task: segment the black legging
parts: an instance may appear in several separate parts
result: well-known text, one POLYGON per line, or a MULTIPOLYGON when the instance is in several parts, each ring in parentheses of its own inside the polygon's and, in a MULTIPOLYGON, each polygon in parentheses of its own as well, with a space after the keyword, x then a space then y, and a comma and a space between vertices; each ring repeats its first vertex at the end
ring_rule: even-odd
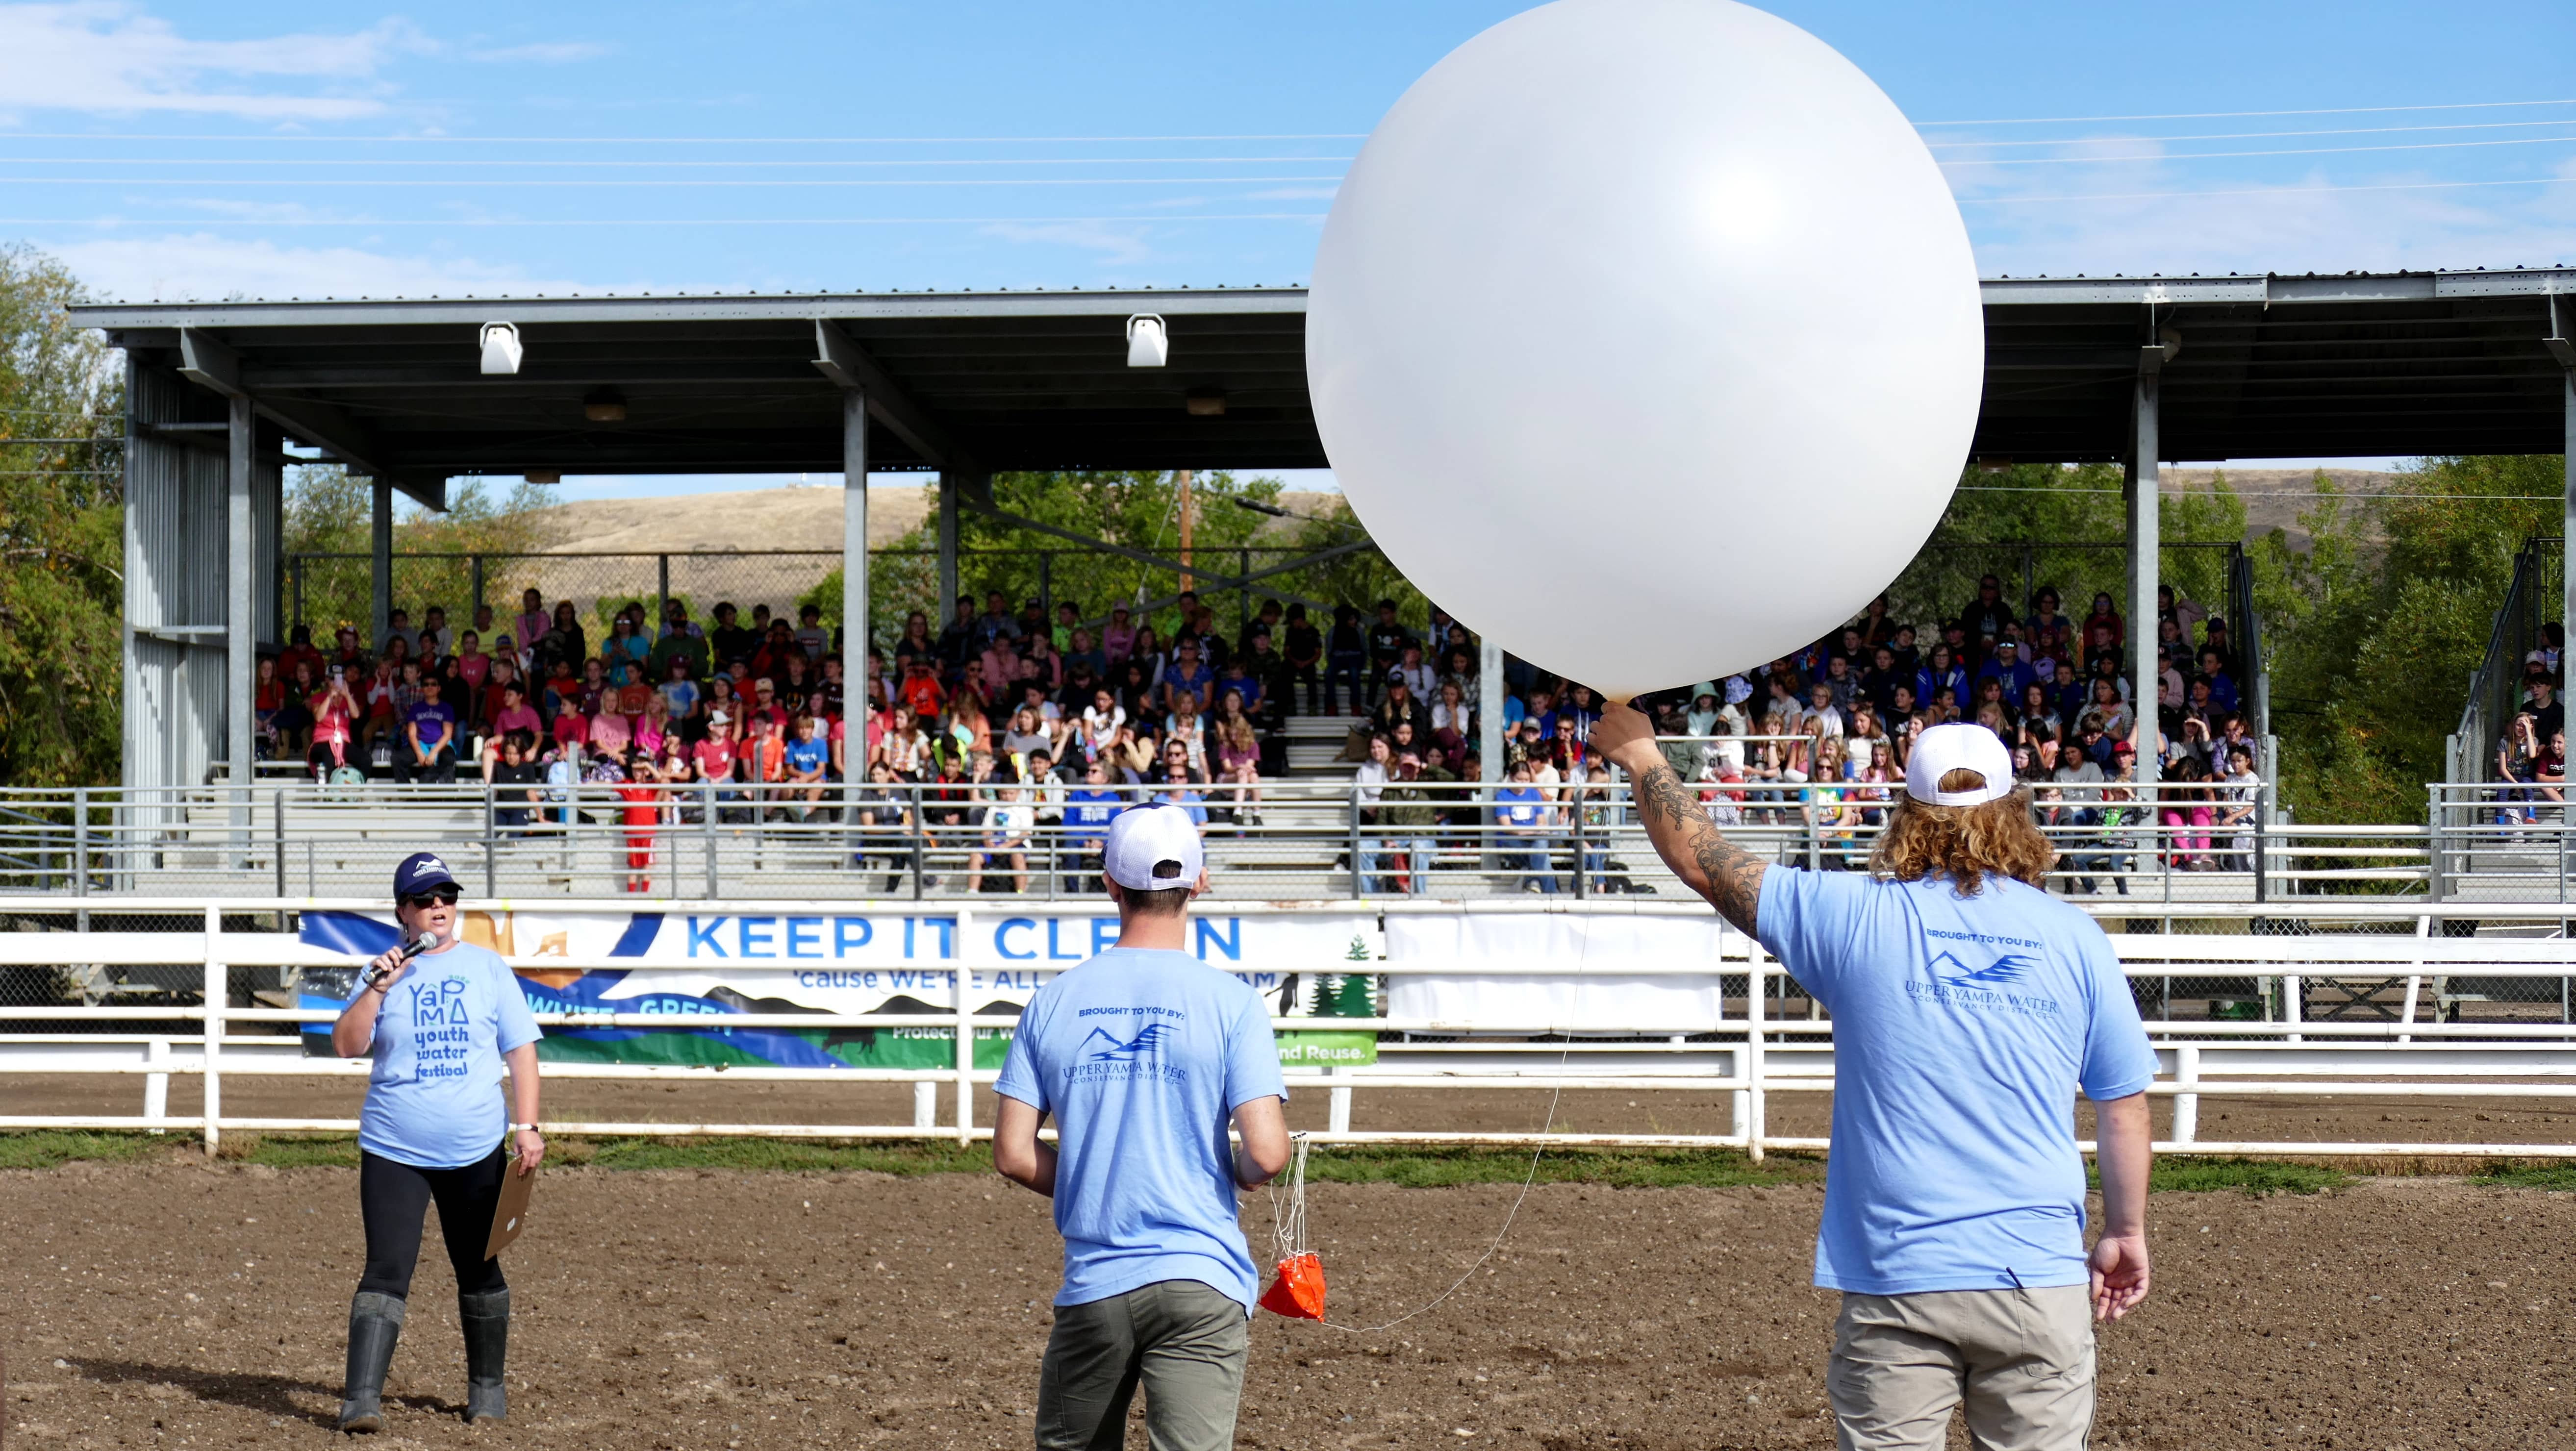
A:
POLYGON ((487 1159, 458 1168, 424 1169, 362 1151, 360 1189, 367 1258, 358 1289, 406 1299, 419 1255, 426 1211, 434 1197, 438 1208, 443 1235, 460 1293, 486 1293, 507 1288, 497 1257, 484 1258, 508 1157, 506 1148, 497 1148, 487 1159))

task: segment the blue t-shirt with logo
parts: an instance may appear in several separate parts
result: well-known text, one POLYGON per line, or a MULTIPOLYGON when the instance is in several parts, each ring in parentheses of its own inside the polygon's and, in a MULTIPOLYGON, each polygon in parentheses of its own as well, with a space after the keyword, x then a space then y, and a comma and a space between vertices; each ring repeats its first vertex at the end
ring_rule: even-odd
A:
POLYGON ((369 1087, 360 1119, 360 1145, 365 1151, 420 1168, 451 1168, 475 1163, 493 1153, 509 1123, 501 1084, 504 1054, 542 1036, 514 974, 495 952, 461 941, 446 950, 415 957, 385 995, 375 1026, 369 1087))
POLYGON ((1055 1305, 1083 1305, 1168 1279, 1202 1282, 1242 1303, 1250 1315, 1258 1277, 1240 1228, 1226 1123, 1234 1108, 1263 1096, 1287 1097, 1265 1003, 1245 982, 1178 951, 1111 948, 1038 988, 1016 1030, 995 1091, 1053 1116, 1060 1134, 1053 1217, 1065 1243, 1064 1281, 1055 1305))
POLYGON ((2085 1284, 2085 1170, 2072 1130, 2075 1091, 2100 1103, 2145 1090, 2158 1064, 2109 941, 2083 912, 2019 881, 1987 876, 1975 897, 1961 897, 1946 876, 1906 882, 1774 866, 1765 872, 1755 916, 1759 940, 1833 1016, 1835 1077, 1826 1197, 1814 1261, 1817 1286, 1875 1295, 2085 1284))
POLYGON ((1540 823, 1545 808, 1543 793, 1535 785, 1517 785, 1498 789, 1495 794, 1499 818, 1505 826, 1520 828, 1534 827, 1540 823))
POLYGON ((830 754, 828 743, 818 738, 810 740, 800 737, 787 742, 784 751, 784 761, 791 771, 801 773, 820 771, 828 765, 830 754))

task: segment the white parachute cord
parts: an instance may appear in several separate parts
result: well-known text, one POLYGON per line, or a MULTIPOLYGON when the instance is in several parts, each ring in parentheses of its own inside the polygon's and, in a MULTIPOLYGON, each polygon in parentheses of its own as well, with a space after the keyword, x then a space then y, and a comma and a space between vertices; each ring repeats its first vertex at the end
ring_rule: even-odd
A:
MULTIPOLYGON (((1536 1170, 1545 1150, 1544 1136, 1552 1131, 1553 1118, 1561 1100, 1562 1080, 1570 1061, 1572 1030, 1566 1030, 1555 1084, 1539 1132, 1542 1141, 1534 1147, 1530 1164, 1514 1200, 1491 1244, 1454 1282, 1433 1299, 1383 1324, 1357 1328, 1323 1320, 1322 1327, 1354 1334, 1372 1334, 1385 1332, 1438 1306, 1463 1288, 1500 1248, 1509 1233, 1534 1182, 1536 1170)), ((1569 1022, 1578 1024, 1588 968, 1589 929, 1580 935, 1574 997, 1568 1013, 1569 1022)), ((1574 865, 1579 876, 1586 867, 1583 848, 1577 846, 1574 865)), ((1580 796, 1574 798, 1574 810, 1584 809, 1580 796)), ((1607 851, 1604 847, 1606 877, 1607 851)))

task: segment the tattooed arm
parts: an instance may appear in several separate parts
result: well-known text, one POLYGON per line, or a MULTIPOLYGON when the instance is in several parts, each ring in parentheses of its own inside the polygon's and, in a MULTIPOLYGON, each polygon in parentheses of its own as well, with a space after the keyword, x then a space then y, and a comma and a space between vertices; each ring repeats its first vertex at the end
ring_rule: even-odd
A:
POLYGON ((1650 721, 1627 704, 1608 704, 1593 730, 1592 746, 1629 774, 1637 810, 1659 855, 1681 881, 1709 901, 1722 917, 1748 935, 1753 935, 1765 862, 1723 838, 1708 817, 1693 791, 1681 780, 1655 744, 1650 721))

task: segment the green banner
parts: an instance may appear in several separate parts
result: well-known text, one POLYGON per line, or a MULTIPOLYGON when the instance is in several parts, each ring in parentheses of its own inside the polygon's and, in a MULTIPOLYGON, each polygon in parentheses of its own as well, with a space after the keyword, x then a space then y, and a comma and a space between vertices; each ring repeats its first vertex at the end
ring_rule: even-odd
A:
POLYGON ((1373 1065, 1377 1060, 1377 1034, 1371 1030, 1338 1030, 1334 1031, 1283 1031, 1275 1034, 1281 1067, 1358 1066, 1373 1065))

